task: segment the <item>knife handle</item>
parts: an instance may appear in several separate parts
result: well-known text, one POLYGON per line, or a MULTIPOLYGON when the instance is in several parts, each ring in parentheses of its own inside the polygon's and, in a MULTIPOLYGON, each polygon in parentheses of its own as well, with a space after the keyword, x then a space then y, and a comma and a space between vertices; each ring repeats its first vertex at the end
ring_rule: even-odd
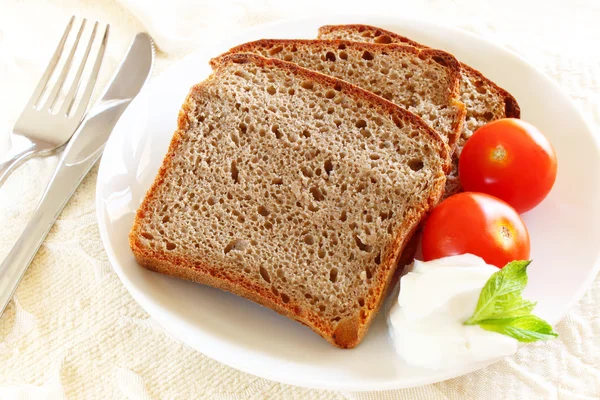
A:
POLYGON ((16 242, 0 266, 0 316, 1 316, 12 297, 16 288, 56 219, 83 178, 99 157, 102 151, 101 147, 93 156, 86 159, 84 163, 69 165, 62 159, 43 195, 32 217, 16 242))

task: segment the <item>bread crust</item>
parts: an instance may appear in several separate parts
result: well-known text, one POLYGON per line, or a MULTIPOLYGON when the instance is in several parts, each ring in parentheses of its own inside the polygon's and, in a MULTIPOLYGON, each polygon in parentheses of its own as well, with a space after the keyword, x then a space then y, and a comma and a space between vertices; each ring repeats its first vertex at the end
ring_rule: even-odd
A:
POLYGON ((338 322, 335 329, 330 322, 292 302, 284 303, 281 298, 241 275, 213 267, 204 262, 154 250, 143 246, 139 240, 141 233, 141 224, 149 210, 149 206, 157 195, 159 187, 164 183, 166 173, 171 167, 174 156, 182 142, 182 134, 189 126, 188 112, 192 109, 192 98, 201 92, 211 77, 192 88, 179 114, 178 129, 174 134, 167 153, 152 185, 137 212, 129 238, 129 243, 135 257, 139 264, 150 270, 212 286, 239 295, 276 311, 309 327, 332 344, 341 348, 352 348, 362 340, 384 299, 386 291, 395 271, 397 259, 414 231, 425 214, 439 202, 444 190, 445 174, 450 168, 450 156, 444 143, 437 133, 418 117, 382 98, 348 83, 316 72, 305 69, 291 63, 250 54, 232 54, 221 58, 214 64, 215 72, 231 63, 250 63, 262 67, 274 67, 284 69, 299 77, 313 80, 325 86, 338 87, 347 95, 373 104, 382 114, 394 115, 403 120, 408 120, 421 127, 420 132, 429 137, 443 163, 443 168, 439 171, 427 197, 423 203, 410 210, 396 233, 387 253, 380 265, 382 272, 378 274, 378 280, 373 285, 373 293, 366 301, 370 310, 364 314, 360 311, 350 317, 338 322))
POLYGON ((448 104, 455 107, 460 111, 452 127, 452 131, 448 136, 448 149, 453 153, 461 134, 466 113, 465 105, 460 100, 461 63, 451 54, 441 50, 428 48, 419 48, 413 45, 395 44, 380 44, 342 40, 265 39, 245 43, 234 47, 222 55, 211 60, 210 64, 213 68, 219 64, 221 58, 235 53, 253 53, 256 48, 275 48, 279 46, 307 46, 316 50, 323 50, 338 49, 341 45, 361 51, 382 52, 382 51, 409 54, 425 59, 430 58, 447 69, 451 81, 446 100, 448 104))

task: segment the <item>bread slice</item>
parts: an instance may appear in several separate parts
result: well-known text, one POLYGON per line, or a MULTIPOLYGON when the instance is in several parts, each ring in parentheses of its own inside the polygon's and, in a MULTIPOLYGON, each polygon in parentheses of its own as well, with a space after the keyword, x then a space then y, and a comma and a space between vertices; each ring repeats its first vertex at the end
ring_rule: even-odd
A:
POLYGON ((448 53, 439 50, 427 49, 417 49, 411 46, 391 46, 343 41, 301 40, 260 40, 235 47, 225 54, 240 53, 253 53, 293 62, 303 67, 342 79, 383 97, 407 109, 422 118, 446 140, 451 150, 454 146, 461 132, 465 113, 465 106, 457 100, 459 96, 460 66, 458 61, 448 53))
MULTIPOLYGON (((466 107, 466 117, 461 134, 458 140, 453 162, 453 170, 447 182, 447 196, 462 190, 457 175, 458 158, 466 142, 475 131, 480 127, 491 121, 502 118, 520 118, 520 108, 516 100, 511 94, 488 79, 481 72, 461 62, 460 100, 466 107)), ((320 27, 318 34, 318 39, 338 39, 372 43, 389 44, 400 43, 422 49, 427 49, 428 47, 397 34, 380 28, 366 25, 331 25, 320 27)))
POLYGON ((390 102, 350 84, 282 61, 248 54, 237 54, 221 58, 210 78, 192 88, 179 115, 178 126, 157 177, 138 210, 130 236, 130 246, 139 264, 151 270, 206 284, 243 296, 307 325, 337 347, 350 348, 360 343, 377 311, 395 268, 395 263, 406 242, 425 214, 440 200, 451 160, 440 136, 416 116, 390 102))

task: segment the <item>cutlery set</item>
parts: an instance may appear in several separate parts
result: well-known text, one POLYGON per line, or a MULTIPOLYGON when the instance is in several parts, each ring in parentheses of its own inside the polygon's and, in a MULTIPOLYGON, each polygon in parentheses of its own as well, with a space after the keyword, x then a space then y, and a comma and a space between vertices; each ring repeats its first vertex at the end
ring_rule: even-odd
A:
POLYGON ((110 25, 95 22, 78 66, 72 65, 87 22, 84 18, 74 31, 75 17, 72 16, 47 67, 24 110, 15 124, 11 137, 12 148, 0 160, 0 186, 15 168, 32 156, 48 154, 64 147, 60 161, 32 217, 15 244, 0 265, 0 317, 4 311, 21 279, 55 221, 81 181, 100 157, 113 128, 122 114, 147 81, 151 73, 155 54, 154 43, 146 33, 138 33, 135 37, 99 101, 88 110, 88 106, 95 87, 108 42, 110 25), (68 77, 75 70, 67 95, 60 96, 68 77), (75 37, 70 49, 66 49, 68 40, 75 30, 75 37), (57 68, 60 58, 64 58, 62 70, 58 73, 57 68), (84 80, 84 71, 91 66, 91 70, 84 80), (98 48, 91 57, 93 47, 98 48))

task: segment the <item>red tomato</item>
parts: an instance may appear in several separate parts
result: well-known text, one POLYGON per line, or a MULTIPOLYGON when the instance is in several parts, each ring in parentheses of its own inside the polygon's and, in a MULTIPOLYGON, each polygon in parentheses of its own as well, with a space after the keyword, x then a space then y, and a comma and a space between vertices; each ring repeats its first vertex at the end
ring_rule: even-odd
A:
POLYGON ((445 200, 434 209, 425 225, 422 240, 422 249, 424 260, 428 261, 442 257, 470 253, 483 258, 487 263, 501 268, 513 260, 529 260, 530 250, 529 233, 524 223, 516 211, 506 203, 487 194, 466 192, 454 195, 445 200))
POLYGON ((557 172, 557 164, 555 152, 551 144, 539 130, 527 122, 512 118, 494 121, 478 129, 466 143, 459 158, 459 177, 464 190, 490 194, 505 201, 521 213, 531 210, 543 200, 550 191, 555 181, 557 172))

